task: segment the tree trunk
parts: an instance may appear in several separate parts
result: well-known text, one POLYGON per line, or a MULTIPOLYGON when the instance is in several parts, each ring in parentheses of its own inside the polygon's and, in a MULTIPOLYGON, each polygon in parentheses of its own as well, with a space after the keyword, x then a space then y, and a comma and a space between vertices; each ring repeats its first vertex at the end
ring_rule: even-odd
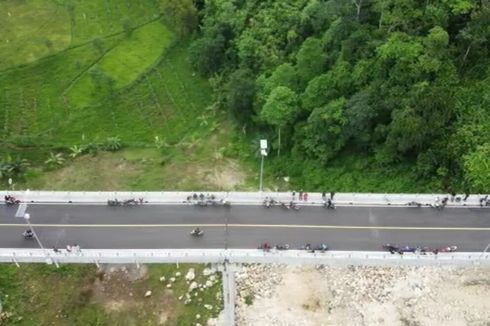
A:
POLYGON ((278 127, 278 156, 280 156, 281 142, 281 129, 282 128, 278 127))
POLYGON ((470 42, 470 44, 467 48, 467 49, 463 58, 463 62, 465 62, 470 51, 472 45, 470 42))
POLYGON ((360 17, 361 9, 362 5, 362 1, 364 0, 355 0, 353 1, 357 9, 357 21, 359 21, 360 17))

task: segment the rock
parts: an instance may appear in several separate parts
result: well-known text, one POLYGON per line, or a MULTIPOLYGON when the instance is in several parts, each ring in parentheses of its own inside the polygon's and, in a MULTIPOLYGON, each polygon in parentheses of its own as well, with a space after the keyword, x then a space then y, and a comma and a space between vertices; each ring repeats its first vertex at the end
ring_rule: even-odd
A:
POLYGON ((199 323, 196 323, 195 326, 203 326, 199 323))
POLYGON ((184 302, 185 305, 187 305, 191 303, 193 301, 190 299, 186 299, 184 302))
POLYGON ((213 308, 213 306, 209 304, 204 304, 204 308, 208 310, 212 310, 213 308))
POLYGON ((202 318, 201 317, 201 315, 200 314, 196 314, 195 318, 198 319, 202 318))
POLYGON ((209 280, 214 282, 215 280, 216 282, 216 276, 214 275, 210 275, 209 278, 209 280))
POLYGON ((216 273, 216 270, 213 268, 206 268, 203 270, 203 274, 204 276, 208 276, 216 273))
POLYGON ((185 279, 189 281, 193 281, 195 278, 195 272, 193 268, 190 268, 187 273, 185 277, 185 279))
POLYGON ((146 297, 150 297, 152 295, 152 291, 151 290, 147 290, 149 291, 146 291, 144 296, 146 297))
POLYGON ((165 276, 162 276, 159 278, 160 282, 164 282, 166 280, 165 276))
POLYGON ((175 275, 175 277, 180 277, 181 276, 181 272, 176 272, 175 275))
POLYGON ((175 280, 175 277, 171 277, 170 280, 170 282, 173 282, 171 283, 175 282, 176 278, 175 280))
POLYGON ((166 286, 167 288, 171 288, 172 286, 171 282, 170 284, 169 282, 166 286))
POLYGON ((133 295, 132 291, 131 293, 130 291, 129 296, 132 297, 133 295))
POLYGON ((179 302, 180 301, 184 298, 183 297, 182 295, 178 297, 179 302))
POLYGON ((199 287, 198 286, 197 282, 192 282, 189 287, 189 292, 191 292, 195 289, 199 287))
POLYGON ((194 295, 196 298, 198 296, 198 292, 195 292, 194 295))
POLYGON ((213 285, 212 281, 208 280, 207 280, 205 284, 206 287, 212 287, 213 285))

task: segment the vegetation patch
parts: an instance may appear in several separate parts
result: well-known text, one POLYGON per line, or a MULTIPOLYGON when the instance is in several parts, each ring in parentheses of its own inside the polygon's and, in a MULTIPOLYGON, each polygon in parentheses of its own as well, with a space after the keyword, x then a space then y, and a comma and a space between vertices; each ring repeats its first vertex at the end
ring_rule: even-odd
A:
POLYGON ((22 265, 20 269, 13 265, 0 264, 0 298, 3 308, 0 319, 0 325, 117 325, 190 325, 196 322, 204 323, 208 318, 215 317, 222 308, 221 287, 220 274, 213 274, 213 281, 205 287, 190 291, 185 276, 190 268, 194 269, 196 284, 204 285, 211 278, 203 275, 204 265, 183 264, 178 267, 174 265, 144 265, 139 268, 135 266, 105 265, 99 270, 93 265, 64 265, 60 268, 44 265, 22 265), (192 300, 184 304, 186 293, 192 294, 192 300), (196 314, 201 317, 196 320, 196 314))
POLYGON ((19 65, 31 63, 45 56, 58 52, 67 48, 71 42, 71 33, 70 18, 64 7, 55 1, 35 0, 27 2, 15 0, 6 0, 0 2, 0 71, 19 65))
MULTIPOLYGON (((82 73, 72 85, 67 93, 71 104, 77 107, 83 107, 94 103, 108 96, 114 96, 117 89, 119 89, 128 85, 135 80, 158 60, 169 46, 173 39, 173 35, 160 21, 154 21, 139 28, 132 30, 131 34, 121 39, 101 57, 88 69, 82 73)), ((98 39, 103 52, 103 41, 98 39)), ((94 45, 99 44, 96 41, 94 45)))

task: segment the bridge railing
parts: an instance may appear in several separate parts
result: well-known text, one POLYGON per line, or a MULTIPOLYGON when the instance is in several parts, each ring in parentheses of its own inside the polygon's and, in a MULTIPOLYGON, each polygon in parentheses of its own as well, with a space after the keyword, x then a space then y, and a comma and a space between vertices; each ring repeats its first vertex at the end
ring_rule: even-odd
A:
POLYGON ((68 252, 62 249, 57 253, 51 250, 33 249, 0 249, 0 262, 17 264, 26 263, 53 263, 57 264, 70 263, 92 263, 96 264, 107 263, 135 264, 146 263, 261 263, 292 264, 337 265, 434 265, 449 265, 468 266, 479 265, 490 266, 490 253, 461 252, 457 253, 446 253, 421 255, 408 253, 403 255, 369 251, 332 251, 311 253, 299 250, 293 250, 281 251, 273 250, 266 252, 260 250, 238 249, 231 249, 227 250, 221 249, 172 249, 164 250, 154 249, 150 250, 142 249, 135 250, 95 249, 83 249, 79 252, 68 252))
MULTIPOLYGON (((293 192, 173 192, 169 191, 161 192, 71 192, 49 191, 0 191, 1 196, 9 194, 24 202, 37 203, 94 203, 105 204, 108 199, 117 199, 122 200, 132 198, 138 199, 142 198, 145 202, 153 204, 186 204, 186 199, 194 194, 214 194, 217 199, 226 199, 233 204, 258 205, 267 197, 271 197, 279 201, 288 202, 293 200, 302 205, 319 205, 323 203, 322 193, 308 193, 307 200, 300 200, 298 191, 293 197, 293 192)), ((481 194, 472 194, 467 197, 462 194, 458 194, 454 197, 448 194, 394 194, 372 193, 336 193, 333 200, 336 205, 385 205, 404 206, 411 202, 418 202, 425 206, 433 204, 437 201, 447 197, 448 199, 447 205, 459 207, 470 206, 480 206, 485 198, 490 196, 481 194)), ((331 197, 328 192, 325 197, 331 197)))

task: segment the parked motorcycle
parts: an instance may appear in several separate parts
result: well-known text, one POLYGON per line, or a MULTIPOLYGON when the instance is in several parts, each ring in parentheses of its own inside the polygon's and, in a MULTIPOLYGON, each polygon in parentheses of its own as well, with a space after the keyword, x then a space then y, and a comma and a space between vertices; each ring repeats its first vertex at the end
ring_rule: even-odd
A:
POLYGON ((278 244, 273 247, 277 250, 286 250, 290 249, 290 248, 289 244, 278 244))
POLYGON ((294 210, 299 211, 300 209, 299 205, 298 205, 292 201, 289 204, 289 209, 293 209, 294 210))
POLYGON ((436 254, 440 253, 440 252, 444 253, 453 252, 457 251, 458 247, 456 246, 446 246, 448 247, 438 248, 433 250, 433 253, 436 254))
POLYGON ((321 252, 322 252, 322 253, 328 250, 329 249, 328 245, 327 245, 323 243, 321 244, 320 244, 314 249, 321 252))
POLYGON ((11 205, 15 205, 20 203, 20 200, 16 199, 14 196, 8 195, 6 195, 4 196, 5 204, 9 206, 11 205))
POLYGON ((420 207, 423 205, 421 203, 414 201, 412 201, 406 204, 409 206, 413 206, 420 207))

